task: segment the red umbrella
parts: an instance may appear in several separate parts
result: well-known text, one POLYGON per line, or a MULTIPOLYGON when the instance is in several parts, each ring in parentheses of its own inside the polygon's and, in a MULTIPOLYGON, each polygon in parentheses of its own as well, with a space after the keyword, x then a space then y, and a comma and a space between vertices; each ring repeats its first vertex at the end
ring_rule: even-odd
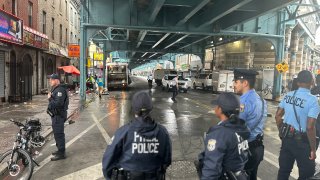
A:
POLYGON ((76 75, 80 75, 80 71, 75 67, 71 65, 69 66, 64 66, 58 67, 58 69, 62 69, 64 72, 69 73, 76 75))

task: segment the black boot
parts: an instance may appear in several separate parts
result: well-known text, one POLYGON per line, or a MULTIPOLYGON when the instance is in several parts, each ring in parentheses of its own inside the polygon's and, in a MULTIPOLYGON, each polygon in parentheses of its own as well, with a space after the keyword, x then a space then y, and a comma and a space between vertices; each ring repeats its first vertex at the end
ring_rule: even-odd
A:
POLYGON ((65 153, 56 153, 58 154, 54 155, 55 156, 51 158, 51 161, 56 161, 61 160, 66 158, 65 153))

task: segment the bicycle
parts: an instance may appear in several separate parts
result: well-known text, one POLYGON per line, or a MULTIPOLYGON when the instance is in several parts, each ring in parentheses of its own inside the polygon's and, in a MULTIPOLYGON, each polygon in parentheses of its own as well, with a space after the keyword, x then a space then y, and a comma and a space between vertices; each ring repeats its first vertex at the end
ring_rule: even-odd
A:
POLYGON ((264 89, 262 91, 264 96, 267 96, 268 94, 272 94, 272 86, 266 83, 266 85, 264 89))
POLYGON ((26 121, 25 125, 10 118, 10 121, 20 128, 16 136, 16 138, 12 149, 7 151, 1 155, 0 160, 0 179, 17 179, 26 180, 30 180, 33 172, 34 164, 38 166, 40 165, 33 159, 32 155, 37 153, 35 150, 35 148, 44 146, 45 140, 40 134, 41 128, 41 124, 38 119, 26 121))

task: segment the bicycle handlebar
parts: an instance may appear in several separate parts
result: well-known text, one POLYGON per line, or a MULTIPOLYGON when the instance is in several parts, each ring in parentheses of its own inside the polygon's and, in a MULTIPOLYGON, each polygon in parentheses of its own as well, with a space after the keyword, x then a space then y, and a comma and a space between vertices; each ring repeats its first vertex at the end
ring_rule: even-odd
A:
POLYGON ((16 125, 20 127, 24 127, 25 129, 25 125, 20 122, 18 122, 12 119, 9 120, 14 123, 16 125))

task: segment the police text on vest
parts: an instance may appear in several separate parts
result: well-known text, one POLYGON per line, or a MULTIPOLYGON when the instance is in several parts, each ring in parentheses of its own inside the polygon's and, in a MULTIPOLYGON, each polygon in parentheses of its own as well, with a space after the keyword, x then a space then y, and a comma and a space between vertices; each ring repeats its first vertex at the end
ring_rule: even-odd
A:
POLYGON ((147 154, 152 153, 156 154, 158 153, 158 149, 159 143, 157 138, 149 139, 145 138, 141 136, 136 132, 134 132, 134 142, 132 144, 132 154, 136 153, 141 154, 147 154))

